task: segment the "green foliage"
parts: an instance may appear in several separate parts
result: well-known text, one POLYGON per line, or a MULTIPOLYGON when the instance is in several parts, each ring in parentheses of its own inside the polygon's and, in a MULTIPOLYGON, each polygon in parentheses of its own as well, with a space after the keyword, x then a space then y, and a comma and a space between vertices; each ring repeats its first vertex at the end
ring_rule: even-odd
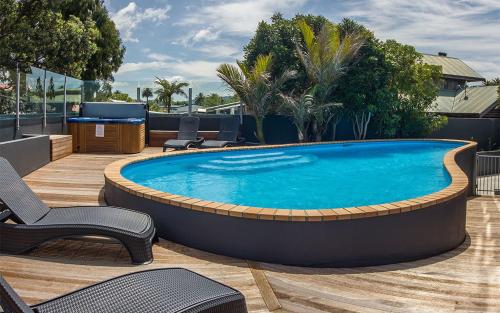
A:
POLYGON ((283 102, 279 109, 279 112, 291 117, 294 124, 297 130, 298 134, 298 138, 299 142, 305 142, 308 138, 308 130, 310 125, 312 113, 314 109, 314 97, 308 94, 304 94, 300 97, 288 96, 283 97, 283 102))
MULTIPOLYGON (((382 137, 411 136, 423 136, 445 124, 447 119, 428 112, 437 95, 437 82, 441 75, 439 67, 422 64, 420 55, 413 47, 402 45, 394 41, 381 42, 364 26, 350 19, 343 19, 340 24, 335 25, 322 16, 298 15, 291 19, 286 19, 280 14, 275 14, 269 23, 262 21, 259 25, 254 36, 244 49, 245 55, 244 63, 248 68, 255 63, 259 55, 272 54, 274 58, 269 70, 272 79, 288 69, 297 71, 296 79, 288 81, 282 90, 287 93, 284 105, 279 106, 279 112, 290 115, 295 122, 301 119, 307 124, 313 122, 313 129, 317 129, 317 140, 326 130, 327 124, 335 126, 341 115, 351 119, 355 136, 361 139, 366 136, 369 123, 374 124, 375 132, 382 137), (312 108, 304 98, 308 94, 314 96, 315 101, 312 108), (338 56, 332 57, 332 51, 340 51, 338 56), (353 53, 346 53, 350 45, 353 53), (304 112, 310 112, 309 120, 304 112), (335 103, 343 103, 341 108, 335 103), (365 43, 359 47, 360 42, 365 43)), ((273 110, 278 101, 273 101, 268 109, 273 110)))
POLYGON ((252 67, 248 67, 244 62, 237 61, 237 66, 229 64, 222 64, 217 69, 217 75, 237 94, 239 98, 247 107, 256 120, 256 136, 260 143, 265 143, 263 128, 263 121, 268 112, 273 99, 281 96, 281 92, 283 85, 295 76, 294 71, 286 70, 278 77, 272 79, 269 72, 272 64, 272 55, 260 55, 256 60, 252 67))
POLYGON ((195 98, 194 100, 194 104, 200 106, 202 106, 205 100, 205 95, 203 93, 199 93, 195 98))
POLYGON ((151 88, 144 88, 142 92, 142 97, 145 98, 146 98, 146 102, 149 102, 149 97, 150 99, 153 95, 153 92, 151 88))
POLYGON ((133 100, 127 93, 124 93, 118 90, 114 91, 116 92, 113 92, 110 98, 110 99, 114 100, 130 102, 134 102, 134 98, 133 100))
POLYGON ((392 99, 387 100, 390 105, 387 105, 386 110, 379 112, 379 131, 382 136, 393 137, 419 137, 424 136, 437 129, 445 124, 447 119, 428 112, 438 95, 438 82, 442 75, 441 71, 441 67, 422 63, 422 55, 416 51, 414 47, 401 44, 393 40, 388 40, 382 45, 386 61, 389 66, 389 78, 388 87, 392 94, 392 99))
POLYGON ((119 35, 101 0, 68 0, 60 1, 38 0, 2 0, 0 4, 0 64, 14 69, 16 61, 26 68, 30 65, 45 68, 55 72, 64 73, 70 76, 86 79, 112 79, 112 72, 117 70, 122 63, 124 51, 119 35))
POLYGON ((339 26, 325 23, 317 35, 314 32, 313 28, 304 20, 300 20, 296 23, 302 34, 303 40, 303 44, 297 43, 296 49, 300 60, 306 71, 307 76, 312 86, 310 93, 314 98, 314 110, 311 112, 314 119, 314 127, 316 135, 316 140, 320 141, 330 122, 335 116, 338 105, 333 101, 333 91, 338 81, 346 72, 351 62, 357 55, 359 50, 364 44, 364 38, 356 33, 346 33, 342 34, 339 26))
POLYGON ((343 19, 339 26, 342 35, 352 33, 356 33, 364 39, 365 44, 361 47, 358 57, 354 58, 349 66, 345 75, 339 80, 338 85, 335 91, 335 97, 339 102, 343 103, 343 114, 351 120, 354 134, 356 139, 365 139, 367 133, 367 129, 372 116, 391 108, 385 107, 391 103, 391 90, 388 85, 390 68, 386 61, 381 42, 377 40, 371 32, 363 26, 349 19, 343 19))
POLYGON ((173 81, 171 82, 166 79, 157 78, 155 82, 159 87, 159 88, 156 92, 158 102, 166 105, 167 112, 170 113, 172 102, 172 95, 180 95, 186 97, 187 96, 183 89, 189 85, 188 83, 184 82, 173 81))
POLYGON ((96 93, 95 100, 93 101, 104 102, 108 101, 113 98, 112 97, 113 93, 112 92, 112 86, 110 82, 108 81, 104 81, 100 87, 96 93))
POLYGON ((53 10, 62 14, 65 19, 69 19, 73 16, 83 21, 91 21, 94 23, 97 33, 95 40, 96 50, 91 56, 90 60, 86 64, 81 76, 82 79, 89 80, 94 80, 99 79, 110 80, 114 79, 112 73, 118 70, 123 61, 125 49, 120 38, 119 33, 106 8, 103 0, 60 0, 51 2, 53 10))
POLYGON ((302 40, 301 34, 296 22, 300 20, 305 20, 309 26, 310 24, 316 33, 320 30, 323 24, 330 23, 327 19, 321 16, 305 15, 297 15, 291 20, 285 19, 281 14, 277 13, 271 19, 270 24, 264 21, 260 22, 254 36, 251 40, 244 48, 244 63, 248 68, 254 65, 259 55, 272 55, 274 60, 270 67, 269 71, 272 78, 278 77, 287 70, 295 71, 297 74, 295 80, 284 85, 284 91, 294 91, 301 94, 310 86, 304 69, 296 53, 296 43, 302 40))
POLYGON ((202 101, 202 106, 206 107, 210 107, 220 105, 224 103, 224 102, 223 98, 219 95, 215 93, 211 93, 210 95, 206 96, 203 102, 202 101))

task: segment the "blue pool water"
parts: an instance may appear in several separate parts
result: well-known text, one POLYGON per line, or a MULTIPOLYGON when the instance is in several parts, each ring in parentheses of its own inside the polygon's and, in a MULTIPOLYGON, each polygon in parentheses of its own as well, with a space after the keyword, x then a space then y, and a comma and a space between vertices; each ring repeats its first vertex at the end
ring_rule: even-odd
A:
POLYGON ((398 201, 418 197, 438 191, 448 186, 452 180, 443 165, 444 155, 462 143, 431 141, 396 141, 341 144, 315 145, 283 148, 196 154, 161 158, 128 165, 121 171, 124 177, 141 185, 170 193, 212 201, 259 207, 301 209, 336 208, 376 204, 398 201))

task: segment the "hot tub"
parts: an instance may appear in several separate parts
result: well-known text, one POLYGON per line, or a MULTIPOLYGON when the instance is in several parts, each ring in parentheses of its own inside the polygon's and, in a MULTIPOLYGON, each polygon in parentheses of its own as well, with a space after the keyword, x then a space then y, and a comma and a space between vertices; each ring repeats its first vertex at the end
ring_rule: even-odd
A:
POLYGON ((68 118, 68 131, 73 137, 73 152, 93 152, 116 153, 140 153, 145 147, 145 118, 107 118, 85 117, 68 118))
POLYGON ((407 261, 426 257, 454 249, 465 240, 466 199, 471 190, 470 180, 473 172, 476 144, 471 142, 442 140, 381 140, 364 142, 351 142, 255 147, 240 147, 226 150, 190 151, 137 157, 118 161, 106 167, 105 198, 109 205, 121 206, 146 212, 153 217, 157 231, 161 237, 192 247, 220 254, 260 261, 303 266, 365 266, 407 261))

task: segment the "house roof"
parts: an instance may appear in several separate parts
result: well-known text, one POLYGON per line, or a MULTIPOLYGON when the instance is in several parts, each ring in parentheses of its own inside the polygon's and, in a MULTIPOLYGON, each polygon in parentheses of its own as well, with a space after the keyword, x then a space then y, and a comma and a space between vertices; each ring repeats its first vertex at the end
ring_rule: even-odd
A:
POLYGON ((431 111, 438 113, 454 115, 473 115, 481 117, 483 116, 499 104, 498 86, 479 86, 477 87, 470 87, 465 90, 461 90, 456 93, 454 91, 442 90, 435 102, 435 106, 431 111), (467 93, 468 100, 465 99, 465 93, 467 93))
POLYGON ((442 67, 443 76, 447 77, 463 79, 469 81, 485 81, 484 77, 483 77, 475 71, 464 62, 457 58, 442 56, 423 54, 423 62, 427 64, 434 65, 438 65, 442 67))

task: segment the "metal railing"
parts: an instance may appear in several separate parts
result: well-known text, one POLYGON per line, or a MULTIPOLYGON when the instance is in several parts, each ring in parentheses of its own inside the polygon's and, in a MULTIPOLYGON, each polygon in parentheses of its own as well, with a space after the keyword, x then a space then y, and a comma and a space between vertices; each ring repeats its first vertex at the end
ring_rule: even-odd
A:
POLYGON ((475 189, 476 195, 500 195, 500 153, 496 152, 491 153, 478 153, 476 160, 476 187, 475 189))

